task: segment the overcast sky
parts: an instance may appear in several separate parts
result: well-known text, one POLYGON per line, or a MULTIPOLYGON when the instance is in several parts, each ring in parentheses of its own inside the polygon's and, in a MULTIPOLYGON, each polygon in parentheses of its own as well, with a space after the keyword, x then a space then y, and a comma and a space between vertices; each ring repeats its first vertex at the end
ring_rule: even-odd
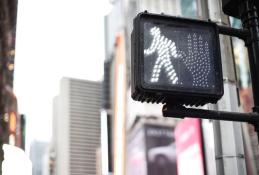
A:
POLYGON ((51 137, 52 105, 53 97, 59 94, 59 83, 61 78, 65 76, 91 80, 101 80, 103 75, 104 45, 104 22, 103 15, 108 12, 106 0, 96 0, 92 1, 80 0, 24 0, 19 2, 18 11, 17 27, 14 90, 18 98, 19 112, 25 114, 27 118, 27 148, 29 143, 34 139, 45 141, 49 141, 51 137))

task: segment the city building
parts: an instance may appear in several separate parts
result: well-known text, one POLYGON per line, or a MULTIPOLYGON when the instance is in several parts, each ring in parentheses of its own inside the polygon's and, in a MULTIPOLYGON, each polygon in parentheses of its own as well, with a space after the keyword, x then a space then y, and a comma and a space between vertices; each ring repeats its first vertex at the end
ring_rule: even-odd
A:
POLYGON ((49 143, 35 140, 31 143, 30 148, 30 157, 32 164, 32 175, 45 175, 44 172, 44 156, 48 151, 49 143))
POLYGON ((96 82, 76 79, 68 78, 64 78, 61 80, 60 93, 54 100, 53 123, 53 137, 52 146, 55 153, 54 174, 57 175, 96 175, 96 150, 100 145, 100 120, 101 98, 102 95, 101 90, 101 82, 96 82))
MULTIPOLYGON (((15 51, 16 31, 17 10, 17 6, 18 0, 1 0, 0 3, 1 18, 0 21, 0 71, 1 80, 0 78, 0 95, 1 99, 0 106, 0 164, 2 164, 3 158, 3 152, 2 148, 3 144, 9 144, 17 146, 21 148, 23 145, 24 139, 22 142, 21 132, 20 128, 22 128, 20 120, 22 120, 18 113, 17 106, 17 100, 13 92, 13 80, 15 51)), ((2 174, 2 169, 0 169, 0 174, 2 174)))

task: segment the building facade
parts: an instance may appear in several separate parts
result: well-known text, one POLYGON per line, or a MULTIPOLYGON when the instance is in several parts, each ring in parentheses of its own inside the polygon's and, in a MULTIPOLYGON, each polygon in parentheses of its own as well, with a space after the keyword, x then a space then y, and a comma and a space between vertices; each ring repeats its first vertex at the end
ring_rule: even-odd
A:
POLYGON ((61 81, 60 92, 59 96, 54 99, 53 138, 53 146, 55 154, 55 167, 54 174, 59 175, 79 175, 81 174, 96 175, 96 150, 100 145, 100 119, 101 97, 101 83, 97 82, 82 80, 67 78, 63 78, 61 81))
POLYGON ((32 162, 32 175, 44 175, 43 170, 44 172, 44 162, 43 157, 46 153, 48 149, 48 145, 50 145, 46 142, 38 141, 34 140, 31 144, 30 147, 30 159, 32 162))
MULTIPOLYGON (((0 23, 0 76, 0 122, 0 149, 5 144, 10 144, 22 148, 24 141, 21 136, 22 135, 21 131, 22 125, 21 121, 23 120, 21 116, 18 115, 17 100, 13 92, 14 65, 15 57, 15 52, 16 30, 17 12, 17 8, 18 0, 1 0, 0 5, 1 16, 0 23)), ((2 148, 0 150, 0 163, 1 165, 4 157, 2 148)), ((2 169, 0 169, 0 175, 2 174, 2 169)))

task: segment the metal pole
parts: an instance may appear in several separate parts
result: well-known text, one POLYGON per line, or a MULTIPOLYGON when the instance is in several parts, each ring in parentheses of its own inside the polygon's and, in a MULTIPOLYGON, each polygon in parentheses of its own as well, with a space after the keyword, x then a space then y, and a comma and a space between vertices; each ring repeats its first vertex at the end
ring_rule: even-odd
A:
MULTIPOLYGON (((215 145, 215 150, 216 170, 216 174, 221 175, 227 175, 231 174, 240 175, 246 175, 246 170, 245 161, 244 157, 239 155, 244 155, 242 132, 241 124, 237 122, 219 121, 213 121, 213 125, 215 145)), ((224 111, 239 112, 238 105, 237 91, 233 57, 232 52, 231 42, 229 37, 220 35, 220 38, 222 63, 224 82, 224 94, 223 98, 219 101, 217 105, 211 106, 209 107, 218 110, 224 111)), ((223 14, 221 6, 221 0, 208 0, 208 11, 209 17, 212 21, 217 23, 218 25, 227 26, 229 25, 229 21, 227 16, 223 14)), ((220 31, 225 32, 224 28, 220 31)))
POLYGON ((246 42, 246 45, 248 49, 251 74, 253 90, 254 100, 254 104, 257 108, 259 105, 259 68, 258 70, 259 64, 259 24, 258 15, 255 7, 250 0, 245 0, 241 5, 241 18, 243 25, 243 27, 249 31, 250 36, 246 42))
MULTIPOLYGON (((256 7, 254 4, 254 1, 249 0, 245 0, 240 4, 239 8, 241 16, 243 27, 249 31, 249 36, 246 41, 246 46, 248 49, 250 67, 252 83, 253 92, 254 104, 254 112, 255 112, 259 113, 259 20, 256 7)), ((257 131, 258 137, 259 139, 259 123, 255 125, 255 130, 257 131)))
POLYGON ((198 109, 188 108, 181 106, 175 106, 165 105, 163 108, 163 116, 168 117, 179 118, 183 118, 187 117, 192 118, 196 118, 198 117, 204 119, 220 120, 229 121, 244 122, 248 122, 253 124, 255 123, 259 123, 259 114, 257 113, 244 113, 232 112, 220 111, 210 110, 198 109))
POLYGON ((249 36, 249 32, 248 30, 238 29, 233 28, 226 26, 222 26, 218 25, 219 33, 222 34, 226 35, 231 36, 237 37, 243 40, 247 40, 245 39, 249 36))

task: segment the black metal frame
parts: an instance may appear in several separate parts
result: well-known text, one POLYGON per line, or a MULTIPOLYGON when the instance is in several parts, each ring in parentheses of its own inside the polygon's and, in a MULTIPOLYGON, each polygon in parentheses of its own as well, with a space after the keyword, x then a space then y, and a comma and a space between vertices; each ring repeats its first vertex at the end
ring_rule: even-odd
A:
POLYGON ((183 106, 174 106, 166 104, 167 105, 164 105, 162 110, 163 114, 164 117, 183 118, 187 117, 190 118, 200 118, 205 119, 222 120, 227 121, 246 122, 250 122, 248 123, 254 124, 259 123, 259 114, 254 112, 252 113, 243 113, 233 112, 219 111, 209 110, 199 109, 187 108, 183 106))
POLYGON ((138 101, 145 102, 143 101, 154 103, 166 103, 168 102, 178 104, 196 106, 203 105, 207 103, 215 103, 222 97, 224 92, 222 80, 223 78, 222 73, 220 48, 219 39, 219 29, 216 23, 209 21, 205 21, 194 19, 182 18, 170 16, 162 14, 156 14, 144 12, 138 14, 134 21, 134 26, 131 38, 132 60, 131 59, 132 79, 132 84, 131 88, 132 92, 132 98, 138 101), (194 26, 198 26, 202 28, 207 28, 214 32, 215 37, 214 44, 215 42, 214 61, 214 66, 215 70, 218 70, 215 76, 215 82, 218 84, 215 92, 206 91, 202 91, 198 89, 191 91, 190 92, 189 88, 185 89, 180 87, 171 87, 159 85, 153 85, 145 83, 144 78, 144 67, 143 69, 144 61, 143 49, 144 27, 144 23, 152 20, 152 23, 161 23, 170 25, 174 24, 188 27, 192 25, 194 26))
POLYGON ((182 118, 186 117, 219 120, 233 121, 242 122, 247 122, 253 124, 257 133, 259 139, 259 20, 256 7, 252 0, 242 0, 237 6, 240 14, 244 29, 235 29, 230 27, 222 26, 218 26, 219 32, 221 34, 237 37, 244 40, 247 48, 248 48, 249 59, 251 75, 253 91, 254 103, 253 113, 241 113, 218 111, 206 110, 198 109, 186 108, 182 106, 177 106, 168 104, 164 105, 163 110, 163 116, 168 117, 170 116, 176 118, 182 118))

